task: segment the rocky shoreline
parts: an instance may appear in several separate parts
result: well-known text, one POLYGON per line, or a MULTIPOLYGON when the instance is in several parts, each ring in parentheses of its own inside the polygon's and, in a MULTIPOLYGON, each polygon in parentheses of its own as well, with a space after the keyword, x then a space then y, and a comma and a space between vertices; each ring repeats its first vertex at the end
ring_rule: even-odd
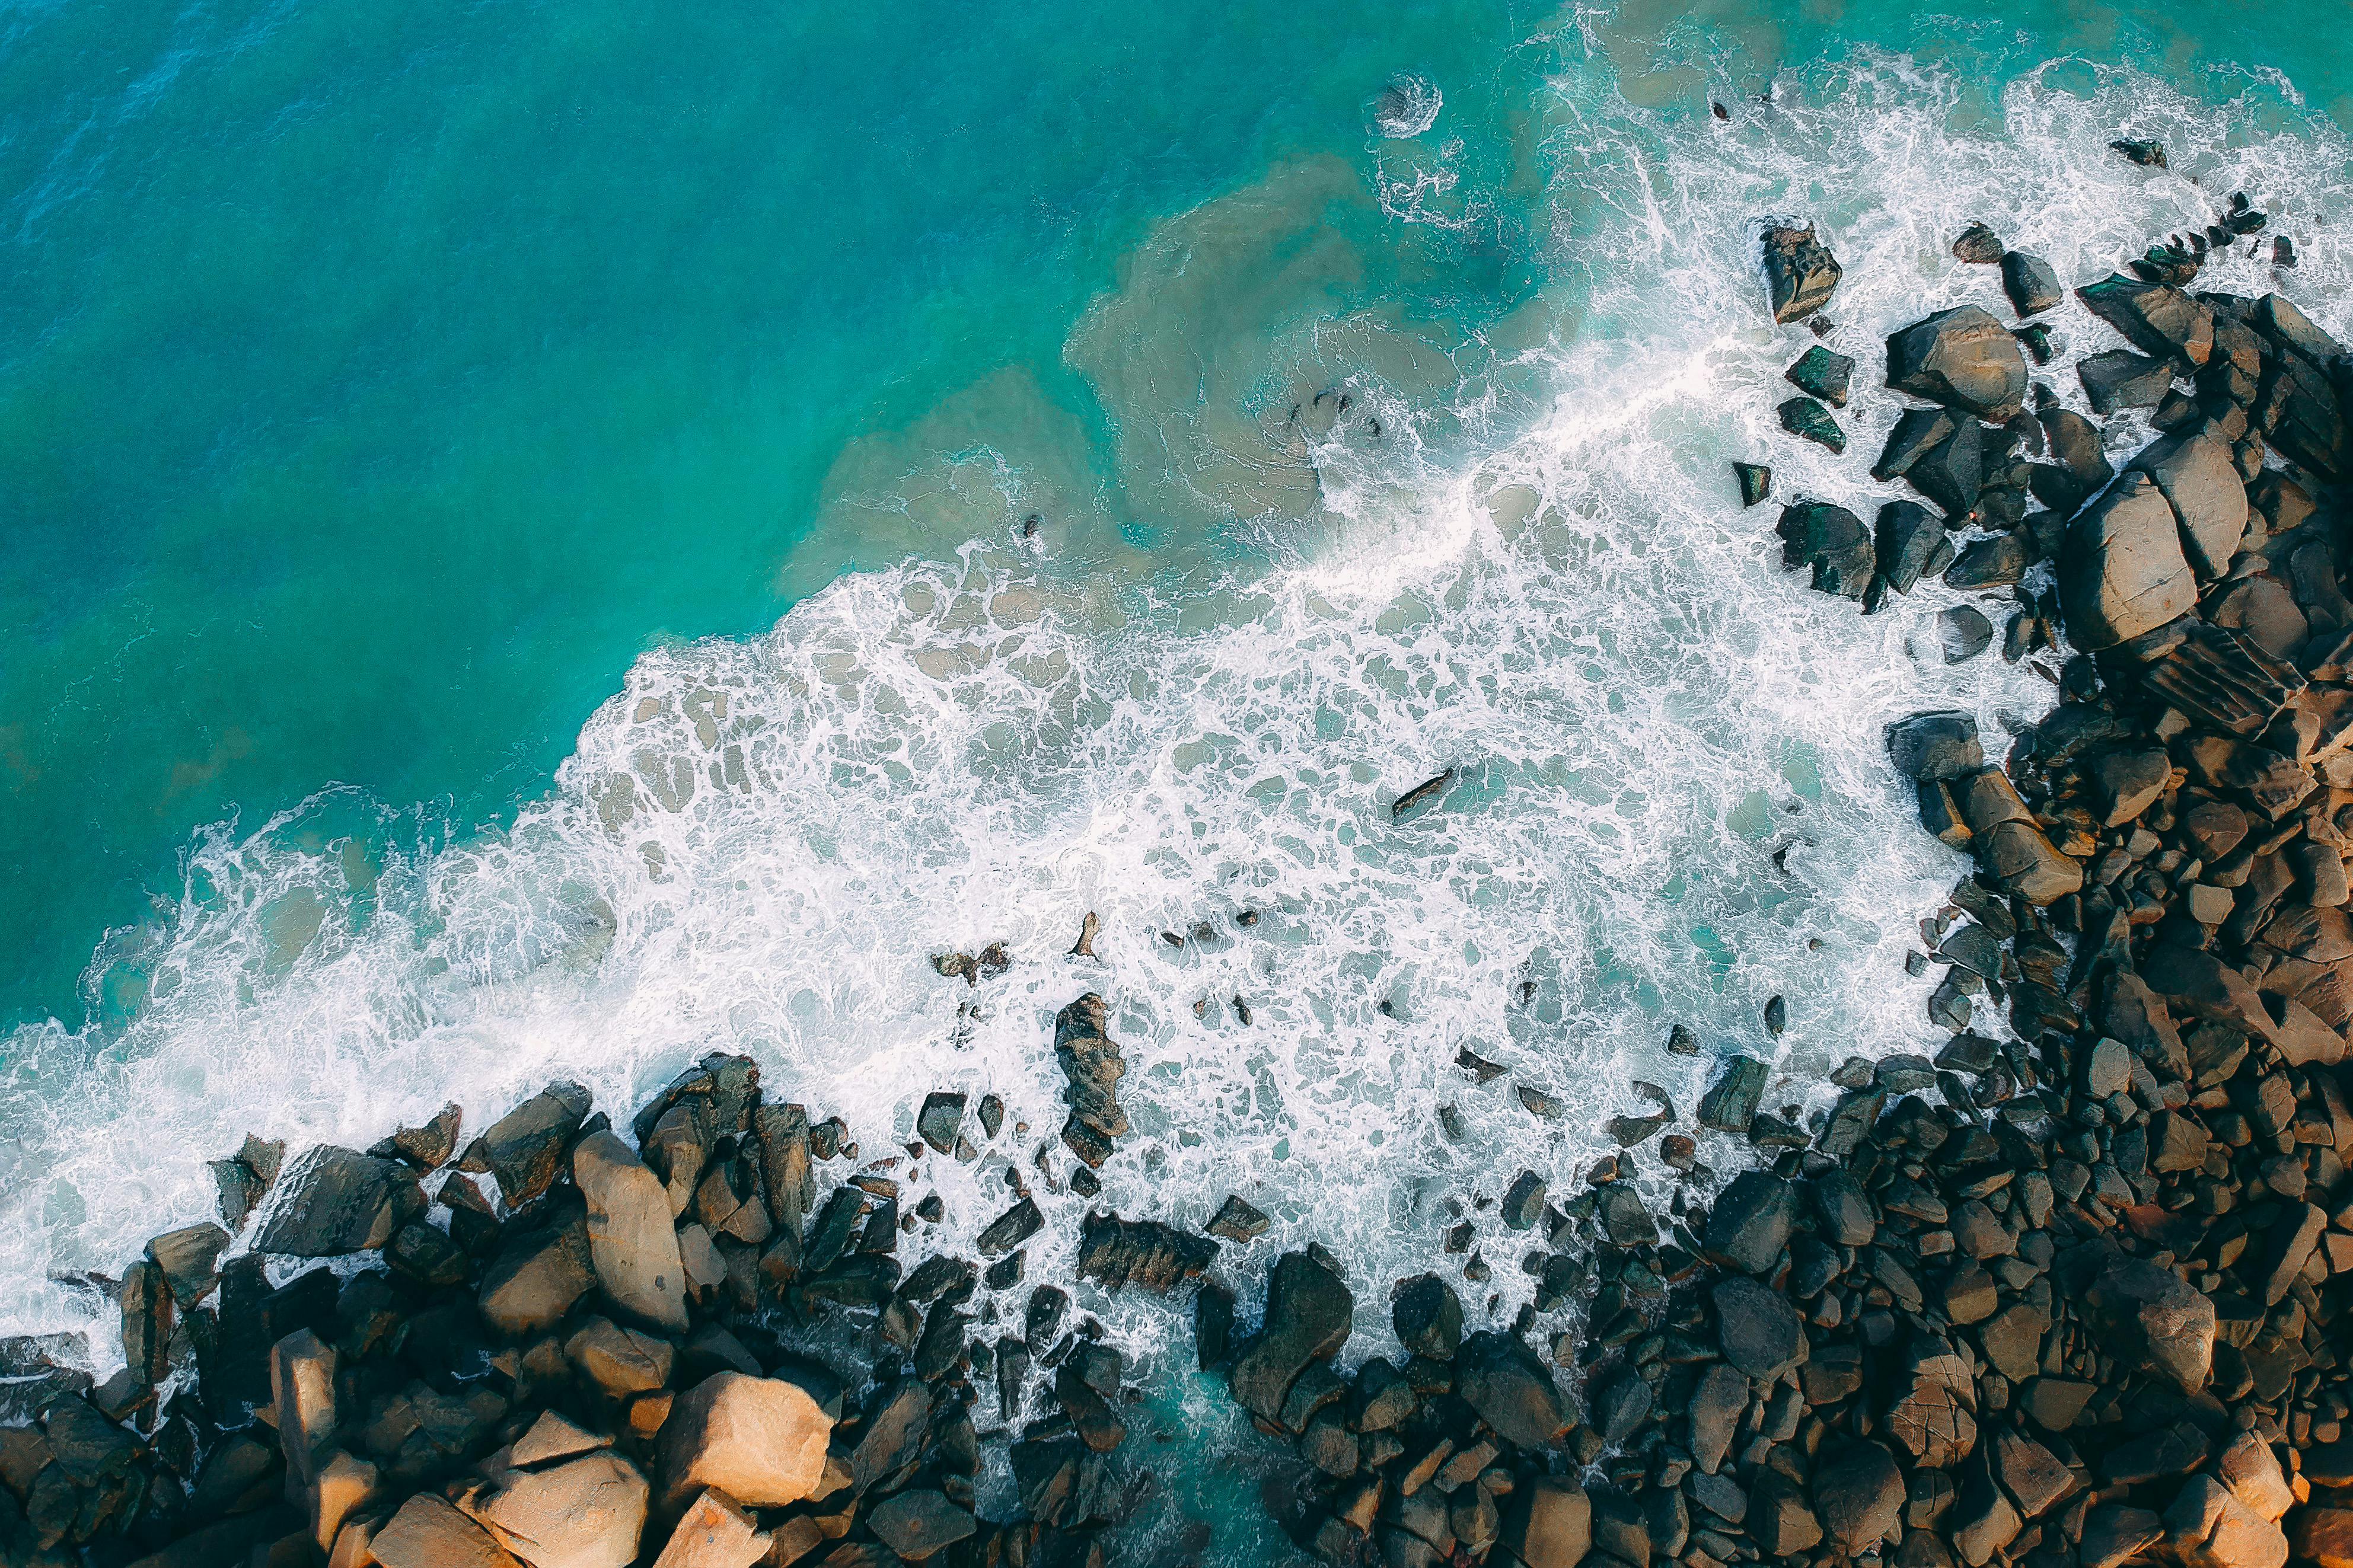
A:
MULTIPOLYGON (((1921 930, 1941 1050, 1841 1066, 1837 1103, 1810 1124, 1763 1107, 1768 1064, 1729 1057, 1683 1131, 1672 1102, 1607 1127, 1620 1147, 1565 1194, 1525 1171, 1480 1198, 1434 1269, 1359 1302, 1341 1262, 1313 1243, 1275 1259, 1255 1312, 1215 1275, 1220 1247, 1264 1235, 1267 1216, 1230 1196, 1203 1234, 1096 1210, 1077 1220, 1079 1277, 1189 1310, 1198 1363, 1285 1452, 1263 1495, 1301 1552, 1334 1565, 1712 1568, 1763 1561, 1907 1568, 2353 1565, 2353 1393, 2334 1331, 2353 1286, 2353 1116, 2344 1031, 2353 1021, 2353 601, 2346 595, 2353 360, 2285 300, 2196 291, 2204 261, 2240 245, 2295 256, 2244 197, 2076 294, 2079 328, 2124 339, 2077 367, 2088 416, 2032 379, 2070 306, 2052 268, 1972 225, 1953 254, 1987 268, 1987 295, 1891 336, 1885 384, 1909 400, 1871 477, 1910 489, 1874 519, 1799 498, 1778 519, 1785 564, 1870 613, 1928 578, 2009 600, 2000 656, 2054 655, 2060 706, 1992 763, 1967 714, 1916 714, 1886 737, 1927 829, 1978 862, 1921 930), (1523 1269, 1535 1299, 1511 1326, 1471 1330, 1461 1293, 1494 1266, 1523 1269), (2159 436, 2116 472, 2095 420, 2146 407, 2159 436), (1701 1128, 1754 1146, 1757 1163, 1720 1184, 1695 1158, 1701 1128), (1387 1311, 1402 1358, 1348 1354, 1363 1311, 1387 1311), (1642 1201, 1637 1170, 1673 1183, 1663 1215, 1642 1201)), ((1060 1285, 1027 1279, 1028 1244, 1071 1205, 1039 1206, 1030 1180, 1087 1198, 1127 1125, 1103 1002, 1084 995, 1055 1019, 1069 1118, 1051 1143, 987 1099, 930 1095, 910 1144, 864 1152, 842 1124, 767 1099, 749 1059, 707 1057, 615 1129, 577 1085, 554 1084, 468 1140, 459 1108, 363 1151, 248 1142, 216 1165, 220 1220, 170 1231, 111 1282, 125 1366, 95 1386, 68 1343, 0 1342, 0 1563, 657 1566, 1101 1563, 1155 1482, 1128 1441, 1132 1371, 1060 1285), (1006 1203, 966 1258, 929 1247, 927 1169, 999 1163, 1006 1203), (983 1506, 988 1468, 1009 1478, 1009 1506, 983 1506)), ((1789 434, 1842 452, 1857 362, 1831 346, 1840 263, 1811 227, 1765 226, 1761 262, 1773 319, 1814 330, 1778 417, 1789 434)), ((1947 658, 1984 656, 1995 624, 1966 602, 1938 617, 1947 658)), ((938 964, 972 983, 1008 961, 995 949, 938 964)), ((1769 466, 1740 464, 1743 501, 1769 498, 1769 466)), ((2125 141, 2120 155, 2161 168, 2162 148, 2125 141)))

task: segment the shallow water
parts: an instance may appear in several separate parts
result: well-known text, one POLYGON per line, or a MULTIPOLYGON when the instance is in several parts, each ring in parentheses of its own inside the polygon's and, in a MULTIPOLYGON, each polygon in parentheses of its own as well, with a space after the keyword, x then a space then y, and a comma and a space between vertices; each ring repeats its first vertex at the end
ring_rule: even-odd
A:
MULTIPOLYGON (((1378 39, 1300 15, 1222 32, 1173 12, 1068 34, 892 35, 906 78, 815 76, 831 37, 723 92, 693 51, 766 57, 744 28, 663 40, 493 6, 456 33, 329 45, 311 12, 158 26, 164 76, 108 91, 104 133, 20 118, 13 264, 58 315, 9 329, 5 429, 47 458, 0 491, 32 539, 13 572, 0 757, 20 758, 6 855, 21 995, 61 1015, 16 1027, 0 1090, 0 1332, 103 1316, 52 1274, 116 1267, 148 1234, 209 1210, 205 1161, 254 1131, 362 1143, 456 1097, 477 1124, 557 1075, 622 1108, 706 1049, 751 1053, 772 1090, 845 1116, 870 1149, 906 1137, 924 1090, 997 1092, 1030 1131, 973 1168, 926 1161, 957 1246, 1001 1208, 997 1169, 1060 1126, 1050 1016, 1082 989, 1109 998, 1134 1131, 1103 1175, 1118 1212, 1197 1225, 1238 1191, 1277 1225, 1220 1266, 1249 1299, 1275 1249, 1320 1238, 1356 1269, 1364 1352, 1385 1339, 1385 1287, 1523 1167, 1571 1184, 1648 1079, 1686 1112, 1722 1053, 1776 1056, 1769 1105, 1816 1109, 1840 1059, 1934 1046, 1904 954, 1965 862, 1921 835, 1878 747, 1883 724, 1922 705, 1972 707, 1991 741, 2048 705, 2049 682, 1997 657, 1943 664, 1931 584, 1870 618, 1780 573, 1769 508, 1739 510, 1728 459, 1768 454, 1778 490, 1876 508, 1865 470, 1896 410, 1878 386, 1885 331, 1999 286, 1945 248, 1976 217, 2082 282, 2244 187, 2305 253, 2284 276, 2242 250, 2208 286, 2286 292, 2343 334, 2353 193, 2338 58, 2053 13, 1960 28, 1866 15, 1788 26, 1745 14, 1567 16, 1417 10, 1378 39), (1810 331, 1769 326, 1753 262, 1757 217, 1814 217, 1846 264, 1831 344, 1860 360, 1844 459, 1782 437, 1772 413, 1810 331), (374 131, 397 201, 302 160, 307 132, 374 131), (121 149, 220 100, 237 127, 126 175, 121 149), (227 241, 254 157, 263 184, 332 201, 227 241), (929 962, 997 939, 1016 966, 971 989, 929 962), (152 917, 97 938, 194 823, 152 917), (190 267, 142 292, 138 253, 179 234, 190 267), (2138 171, 2105 150, 2121 132, 2166 141, 2171 170, 2138 171), (179 344, 179 373, 132 374, 139 341, 179 344), (1390 803, 1450 767, 1440 800, 1399 821, 1390 803), (1514 1075, 1482 1088, 1451 1064, 1466 1046, 1514 1075), (540 44, 491 93, 489 60, 521 37, 540 44), (1661 1049, 1678 1020, 1704 1042, 1696 1059, 1661 1049), (1514 1083, 1560 1101, 1559 1121, 1529 1114, 1514 1083), (817 124, 854 152, 780 142, 817 124), (56 983, 83 963, 84 1022, 56 983), (1092 910, 1098 961, 1067 955, 1092 910), (377 68, 316 79, 353 48, 377 68)), ((1160 1303, 1085 1300, 1160 1368, 1153 1408, 1179 1427, 1230 1427, 1160 1303)), ((1478 1218, 1502 1321, 1531 1289, 1490 1211, 1478 1218)), ((1249 1531, 1215 1465, 1171 1478, 1193 1513, 1249 1531)), ((2071 306, 2047 381, 2080 407, 2071 361, 2113 340, 2071 306)), ((74 12, 15 15, 18 72, 51 58, 74 12)), ((1061 1272, 1083 1205, 1063 1194, 1030 1278, 1061 1272)))

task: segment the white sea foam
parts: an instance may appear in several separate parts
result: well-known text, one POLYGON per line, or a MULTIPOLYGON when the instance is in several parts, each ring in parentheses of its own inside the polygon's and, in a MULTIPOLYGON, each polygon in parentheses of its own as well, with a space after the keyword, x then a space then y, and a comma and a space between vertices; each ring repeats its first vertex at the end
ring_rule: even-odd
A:
MULTIPOLYGON (((1746 126, 1668 121, 1564 82, 1546 148, 1557 165, 1552 288, 1461 356, 1477 370, 1436 399, 1370 372, 1337 388, 1327 417, 1174 406, 1154 458, 1171 489, 1238 510, 1272 563, 1157 578, 1067 571, 1018 539, 1033 492, 995 455, 950 454, 994 541, 837 583, 764 637, 649 653, 587 724, 551 792, 506 830, 453 841, 335 793, 245 837, 216 832, 197 846, 181 905, 135 943, 151 999, 117 1037, 21 1031, 0 1095, 0 1331, 103 1318, 49 1275, 118 1267, 150 1233, 210 1211, 205 1163, 248 1131, 359 1144, 458 1098, 476 1124, 560 1075, 619 1110, 705 1050, 754 1055, 771 1090, 848 1118, 870 1156, 906 1139, 923 1093, 944 1086, 1005 1098, 1008 1127, 978 1166, 923 1160, 958 1246, 1005 1205, 1000 1160, 1028 1160, 1061 1122, 1050 1017, 1086 989, 1109 998, 1134 1129, 1104 1172, 1104 1206, 1195 1226, 1237 1192, 1276 1216, 1272 1236, 1220 1265, 1247 1292, 1273 1250, 1315 1237, 1352 1263, 1363 1299, 1434 1261, 1441 1232, 1525 1168, 1573 1188, 1640 1077, 1664 1086, 1687 1115, 1715 1057, 1737 1049, 1778 1059, 1767 1105, 1821 1106, 1820 1073, 1844 1058, 1935 1045, 1904 955, 1965 862, 1921 835, 1879 744, 1887 721, 1928 704, 1975 710, 1990 742, 2048 703, 2050 685, 1993 655, 1948 669, 1934 636, 1935 584, 1869 618, 1779 571, 1770 509, 1739 510, 1727 459, 1770 454, 1779 491, 1875 507, 1864 470, 1896 408, 1878 387, 1882 333, 1932 307, 1999 298, 1997 274, 1946 254, 1953 232, 1981 216, 2079 282, 2242 185, 2288 220, 2306 259, 2284 285, 2327 326, 2347 328, 2342 220, 2353 199, 2342 141, 2269 130, 2267 103, 2217 110, 2120 77, 2085 99, 2030 80, 2005 95, 2001 125, 1950 132, 1951 85, 1884 59, 1847 67, 1746 126), (1810 333, 1765 325, 1751 220, 1768 212, 1814 216, 1847 265, 1832 344, 1860 360, 1843 459, 1781 437, 1771 413, 1810 333), (2172 174, 2135 171, 2104 150, 2125 110, 2174 149, 2172 174), (1016 965, 975 989, 936 974, 929 955, 1003 940, 1016 965), (1393 822, 1392 799, 1447 767, 1455 779, 1433 809, 1393 822), (1511 1068, 1513 1080, 1478 1087, 1451 1064, 1464 1046, 1511 1068), (1509 1091, 1517 1081, 1556 1099, 1566 1120, 1538 1121, 1509 1091), (1088 910, 1103 919, 1095 962, 1066 955, 1088 910), (1705 1042, 1696 1061, 1660 1049, 1677 1020, 1705 1042), (1790 1007, 1781 1041, 1760 1020, 1772 994, 1790 1007), (1468 1123, 1458 1144, 1432 1115, 1445 1102, 1468 1123)), ((1082 1203, 1050 1193, 1031 1278, 1065 1275, 1082 1203)), ((1529 1296, 1516 1242, 1477 1214, 1502 1318, 1529 1296)), ((1137 1349, 1166 1342, 1155 1304, 1088 1300, 1137 1349)), ((1150 300, 1108 299, 1074 337, 1074 363, 1109 363, 1104 325, 1150 300)), ((2070 359, 2111 340, 2073 306, 2057 321, 2070 359)), ((2259 291, 2271 271, 2242 253, 2213 270, 2213 286, 2259 291)), ((1107 399, 1133 411, 1162 385, 1148 367, 1107 399)), ((2080 404, 2063 363, 2043 378, 2080 404)))

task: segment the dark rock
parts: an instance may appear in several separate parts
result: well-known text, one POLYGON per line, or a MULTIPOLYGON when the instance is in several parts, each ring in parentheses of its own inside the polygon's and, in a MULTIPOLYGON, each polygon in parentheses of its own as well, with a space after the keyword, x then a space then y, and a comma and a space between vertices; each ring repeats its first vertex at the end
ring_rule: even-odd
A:
POLYGON ((1774 321, 1787 325, 1812 314, 1827 304, 1842 273, 1831 251, 1817 240, 1813 226, 1767 226, 1762 236, 1762 253, 1774 321))
POLYGON ((1888 386, 1999 424, 2021 410, 2028 384, 2025 361, 2017 340, 1981 307, 1967 305, 1936 313, 1888 337, 1888 386))
POLYGON ((1230 1348, 1235 1320, 1235 1301, 1231 1293, 1212 1282, 1205 1282, 1197 1293, 1195 1302, 1195 1333, 1198 1361, 1202 1370, 1209 1370, 1224 1363, 1230 1348))
POLYGON ((2031 317, 2062 304, 2066 297, 2054 270, 2047 261, 2031 254, 2011 250, 2001 258, 2003 288, 2019 317, 2031 317))
POLYGON ((1464 1402, 1503 1437, 1523 1448, 1541 1452, 1554 1446, 1569 1425, 1561 1395, 1548 1371, 1523 1342, 1510 1334, 1482 1331, 1466 1337, 1457 1355, 1457 1389, 1464 1402))
POLYGON ((1101 996, 1090 992, 1061 1010, 1056 1019, 1056 1056, 1068 1081, 1065 1095, 1071 1110, 1063 1129, 1063 1142, 1089 1168, 1099 1167, 1109 1156, 1115 1139, 1128 1132, 1128 1121, 1117 1100, 1118 1083, 1125 1069, 1119 1047, 1104 1032, 1108 1008, 1101 996))
POLYGON ((2083 303, 2144 352, 2172 361, 2186 373, 2194 373, 2211 355, 2213 339, 2212 310, 2168 284, 2147 282, 2113 275, 2075 290, 2083 303))
POLYGON ((1710 1294, 1716 1310, 1720 1342, 1725 1360, 1740 1372, 1758 1380, 1772 1380, 1804 1358, 1806 1342, 1800 1321, 1794 1309, 1783 1298, 1749 1278, 1736 1275, 1715 1283, 1710 1294))
POLYGON ((1723 1073, 1702 1097, 1696 1115, 1700 1125, 1737 1133, 1746 1133, 1754 1119, 1769 1074, 1765 1064, 1742 1055, 1728 1058, 1723 1073))
POLYGON ((1782 561, 1785 571, 1810 565, 1814 589, 1856 599, 1862 598, 1875 571, 1875 554, 1870 535, 1852 511, 1826 503, 1807 501, 1784 508, 1775 531, 1783 540, 1782 561))
POLYGON ((1622 1444, 1634 1434, 1650 1416, 1654 1395, 1649 1384, 1635 1372, 1628 1369, 1602 1387, 1591 1402, 1591 1420, 1607 1443, 1613 1446, 1622 1444))
POLYGON ((2078 376, 2094 412, 2105 417, 2124 407, 2156 407, 2170 389, 2177 370, 2169 360, 2155 358, 2125 349, 2116 349, 2086 357, 2077 364, 2078 376))
POLYGON ((1940 518, 1915 502, 1899 500, 1884 504, 1879 512, 1875 532, 1875 556, 1878 572, 1888 588, 1898 594, 1907 594, 1923 576, 1938 575, 1953 557, 1953 549, 1940 518))
POLYGON ((937 1152, 944 1154, 952 1152, 961 1131, 967 1100, 965 1094, 939 1091, 927 1095, 917 1119, 917 1130, 923 1142, 937 1152))
POLYGON ((1765 1171, 1749 1171, 1737 1175, 1718 1198, 1707 1222, 1703 1243, 1707 1257, 1725 1266, 1750 1274, 1767 1274, 1775 1268, 1799 1217, 1797 1194, 1790 1184, 1765 1171))
POLYGON ((2161 143, 2154 141, 2125 139, 2109 142, 2110 148, 2126 157, 2128 161, 2139 165, 2163 168, 2167 166, 2166 151, 2161 143))
MULTIPOLYGON (((1984 759, 1973 717, 1959 711, 1934 711, 1913 715, 1890 726, 1886 734, 1887 750, 1898 773, 1911 780, 1957 780, 1983 769, 1984 759)), ((1763 1065, 1750 1064, 1757 1068, 1758 1092, 1763 1087, 1763 1065)), ((1706 1121, 1704 1102, 1701 1121, 1706 1121)))
POLYGON ((2069 635, 2079 647, 2095 652, 2142 637, 2186 614, 2196 602, 2196 580, 2182 552, 2172 507, 2147 475, 2131 473, 2069 524, 2057 565, 2057 585, 2069 635))
POLYGON ((1597 1196, 1597 1209, 1606 1235, 1613 1246, 1623 1247, 1645 1247, 1655 1244, 1659 1236, 1658 1226, 1630 1183, 1613 1183, 1600 1190, 1597 1196))
POLYGON ((1854 361, 1836 353, 1819 344, 1810 348, 1785 372, 1786 379, 1801 390, 1834 408, 1845 407, 1854 361))
POLYGON ((446 1103, 438 1114, 421 1126, 401 1129, 366 1151, 372 1157, 401 1160, 420 1172, 430 1172, 448 1163, 454 1152, 463 1113, 456 1103, 446 1103))
POLYGON ((1903 412, 1892 431, 1882 455, 1871 472, 1874 479, 1884 482, 1904 476, 1925 454, 1949 439, 1957 427, 1954 416, 1941 409, 1912 409, 1903 412))
POLYGON ((426 1203, 407 1165, 332 1146, 320 1146, 300 1160, 288 1178, 289 1184, 253 1244, 256 1251, 318 1258, 384 1247, 402 1221, 423 1211, 426 1203))
POLYGON ((1846 444, 1846 434, 1823 405, 1813 398, 1800 396, 1786 400, 1778 406, 1778 415, 1784 431, 1818 443, 1834 453, 1842 453, 1846 444))
POLYGON ((1937 619, 1938 637, 1947 664, 1965 662, 1978 656, 1989 646, 1993 634, 1992 625, 1982 613, 1972 606, 1962 604, 1939 612, 1937 619))
POLYGON ((1744 508, 1757 505, 1768 499, 1771 491, 1772 471, 1768 466, 1736 460, 1733 465, 1742 499, 1744 508))
POLYGON ((950 1545, 972 1536, 978 1528, 973 1513, 951 1501, 943 1492, 930 1489, 898 1492, 871 1510, 864 1518, 868 1526, 881 1541, 900 1557, 913 1561, 925 1560, 950 1545))
POLYGON ((1451 1285, 1436 1274, 1425 1274, 1402 1282, 1393 1298, 1391 1311, 1393 1326, 1399 1341, 1410 1353, 1438 1361, 1451 1360, 1462 1342, 1462 1313, 1460 1301, 1451 1285))
POLYGON ((2085 1299, 2093 1316, 2121 1354, 2130 1356, 2179 1386, 2187 1394, 2202 1390, 2211 1373, 2216 1322, 2213 1302, 2170 1271, 2137 1258, 2117 1258, 2092 1285, 2085 1299))
POLYGON ((181 1308, 194 1307, 213 1292, 216 1280, 216 1261, 231 1238, 227 1230, 210 1222, 201 1222, 162 1234, 149 1242, 146 1253, 162 1269, 176 1302, 181 1308))
MULTIPOLYGON (((2019 534, 2011 533, 1978 541, 1963 549, 1943 577, 1947 586, 1967 590, 2012 585, 2021 581, 2031 563, 2026 542, 2019 534)), ((1990 626, 1986 631, 1989 641, 1990 626)))
POLYGON ((501 1118, 469 1145, 459 1167, 463 1172, 492 1174, 509 1208, 518 1208, 544 1194, 565 1170, 569 1144, 587 1116, 592 1101, 586 1089, 567 1081, 554 1084, 501 1118))
POLYGON ((1032 1198, 1024 1197, 984 1229, 975 1243, 983 1256, 993 1256, 1008 1251, 1025 1242, 1042 1227, 1042 1215, 1032 1198))
POLYGON ((1229 1195, 1206 1228, 1209 1234, 1240 1243, 1246 1243, 1266 1233, 1271 1224, 1266 1215, 1237 1195, 1229 1195))
POLYGON ((1161 1295, 1183 1280, 1199 1277, 1216 1258, 1215 1244, 1154 1221, 1124 1221, 1115 1215, 1090 1214, 1083 1222, 1078 1264, 1082 1275, 1114 1290, 1131 1282, 1161 1295))
POLYGON ((1968 224, 1952 244, 1951 252, 1960 261, 1975 264, 1993 264, 2002 260, 2006 247, 1998 234, 1980 220, 1968 224))
POLYGON ((1261 1328, 1237 1356, 1231 1381, 1236 1399, 1251 1413, 1270 1421, 1277 1418, 1293 1383, 1311 1363, 1336 1356, 1352 1330, 1354 1298, 1343 1278, 1307 1252, 1292 1252, 1277 1259, 1271 1273, 1267 1308, 1261 1328))
POLYGON ((1899 1520, 1905 1495, 1905 1479, 1886 1448, 1876 1443, 1863 1440, 1827 1451, 1814 1468, 1813 1508, 1824 1530, 1828 1545, 1844 1557, 1860 1557, 1884 1541, 1901 1535, 1899 1520))

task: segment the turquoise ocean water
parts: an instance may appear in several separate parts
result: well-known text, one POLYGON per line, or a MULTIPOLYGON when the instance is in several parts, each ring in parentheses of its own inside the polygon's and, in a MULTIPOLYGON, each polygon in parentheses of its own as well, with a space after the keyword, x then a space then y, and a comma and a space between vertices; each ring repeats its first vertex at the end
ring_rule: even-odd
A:
MULTIPOLYGON (((1878 724, 1929 700, 2031 716, 2048 685, 1993 660, 1948 672, 1933 654, 1934 591, 1867 623, 1802 594, 1730 499, 1726 459, 1771 450, 1788 484, 1860 499, 1862 464, 1788 451, 1771 426, 1779 370, 1810 337, 1768 328, 1751 267, 1755 217, 1817 216, 1847 262, 1836 345, 1867 358, 1890 325, 1988 289, 1942 247, 1978 216, 2084 281, 2243 185, 2306 252, 2295 275, 2234 258, 2224 286, 2285 289, 2340 332, 2353 325, 2353 44, 2339 5, 1841 5, 952 6, 164 5, 67 3, 0 8, 0 1332, 100 1316, 58 1273, 103 1267, 207 1203, 202 1163, 245 1130, 360 1141, 455 1096, 483 1114, 562 1072, 617 1100, 711 1047, 757 1054, 774 1082, 887 1135, 938 1082, 997 1091, 1047 1126, 1055 1082, 1040 1022, 1083 985, 1114 997, 1140 1142, 1105 1173, 1122 1210, 1198 1221, 1229 1189, 1363 1261, 1366 1289, 1419 1256, 1490 1169, 1572 1169, 1638 1076, 1687 1096, 1696 1068, 1656 1051, 1670 1020, 1755 1049, 1763 997, 1791 995, 1790 1099, 1842 1054, 1906 1048, 1926 1027, 1899 958, 1958 863, 1921 840, 1879 765, 1878 724), (1471 1150, 1434 1142, 1427 1115, 1461 1044, 1500 1057, 1574 1108, 1567 1128, 1475 1104, 1471 1150), (1005 936, 1023 963, 972 1007, 928 970, 929 952, 1005 936), (1447 765, 1459 779, 1419 837, 1389 824, 1385 801, 1447 765), (2137 171, 2104 150, 2123 132, 2166 139, 2172 169, 2137 171), (1106 916, 1100 971, 1060 959, 1087 909, 1106 916)), ((946 1173, 955 1235, 991 1216, 981 1176, 946 1173)), ((1166 1340, 1146 1310, 1101 1303, 1147 1356, 1166 1340)), ((1216 1401, 1164 1384, 1168 1420, 1211 1421, 1216 1401)), ((1894 413, 1864 397, 1849 420, 1867 450, 1894 413)), ((2067 354, 2106 346, 2078 311, 2067 354)))

